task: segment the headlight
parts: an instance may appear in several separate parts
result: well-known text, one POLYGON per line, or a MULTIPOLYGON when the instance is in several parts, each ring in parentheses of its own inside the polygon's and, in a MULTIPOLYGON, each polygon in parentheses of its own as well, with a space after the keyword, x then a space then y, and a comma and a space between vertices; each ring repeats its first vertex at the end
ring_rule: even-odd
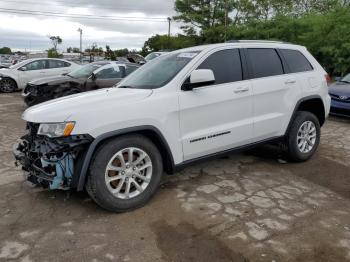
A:
POLYGON ((66 137, 70 135, 75 125, 75 123, 73 122, 65 122, 61 123, 50 123, 40 124, 37 135, 45 135, 52 138, 55 137, 66 137))

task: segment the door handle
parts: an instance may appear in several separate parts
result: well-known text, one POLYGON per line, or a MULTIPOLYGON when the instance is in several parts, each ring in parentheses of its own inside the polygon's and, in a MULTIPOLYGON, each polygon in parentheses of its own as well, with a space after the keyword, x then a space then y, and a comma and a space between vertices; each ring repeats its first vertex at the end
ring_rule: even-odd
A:
POLYGON ((285 83, 286 85, 291 84, 295 84, 296 82, 296 80, 289 80, 285 81, 285 83))
POLYGON ((249 88, 247 87, 240 87, 242 88, 238 88, 234 90, 234 93, 239 94, 237 93, 242 93, 250 91, 249 90, 249 88))

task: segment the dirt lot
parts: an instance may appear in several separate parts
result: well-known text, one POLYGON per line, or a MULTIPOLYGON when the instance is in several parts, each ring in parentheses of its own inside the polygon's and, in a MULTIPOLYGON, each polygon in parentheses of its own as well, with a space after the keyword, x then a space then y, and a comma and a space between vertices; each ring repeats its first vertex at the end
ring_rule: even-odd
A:
POLYGON ((23 133, 24 124, 20 118, 23 109, 20 93, 8 95, 0 93, 0 261, 208 261, 350 261, 350 120, 330 118, 323 129, 322 142, 317 154, 311 161, 301 164, 285 163, 278 158, 283 158, 275 148, 266 146, 244 154, 236 155, 187 168, 177 175, 165 178, 162 188, 149 204, 143 208, 126 214, 114 214, 106 212, 95 205, 85 193, 73 193, 69 196, 63 192, 51 192, 28 188, 23 182, 21 171, 13 165, 12 144, 23 133))

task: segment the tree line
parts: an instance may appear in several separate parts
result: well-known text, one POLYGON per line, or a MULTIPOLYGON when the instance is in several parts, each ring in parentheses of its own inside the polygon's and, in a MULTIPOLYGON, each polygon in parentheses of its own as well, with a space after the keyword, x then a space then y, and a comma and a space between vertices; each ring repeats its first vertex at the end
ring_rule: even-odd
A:
POLYGON ((289 42, 306 46, 331 75, 342 75, 350 71, 350 0, 261 0, 257 1, 245 0, 175 0, 175 7, 176 15, 173 20, 180 22, 184 34, 172 37, 156 35, 146 41, 143 48, 143 52, 158 51, 162 49, 177 49, 195 45, 223 42, 230 40, 248 39, 275 40, 289 42))

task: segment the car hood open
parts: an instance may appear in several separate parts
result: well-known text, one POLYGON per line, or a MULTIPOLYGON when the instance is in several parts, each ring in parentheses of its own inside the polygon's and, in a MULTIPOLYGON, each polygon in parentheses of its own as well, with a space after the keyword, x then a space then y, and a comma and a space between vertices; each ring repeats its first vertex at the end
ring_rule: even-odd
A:
POLYGON ((29 108, 23 113, 22 118, 26 121, 36 123, 50 123, 70 121, 72 116, 83 115, 90 115, 99 110, 110 112, 112 111, 111 105, 126 106, 130 105, 146 98, 152 94, 153 90, 121 88, 110 88, 106 89, 102 89, 94 91, 86 92, 60 98, 43 103, 29 108))

